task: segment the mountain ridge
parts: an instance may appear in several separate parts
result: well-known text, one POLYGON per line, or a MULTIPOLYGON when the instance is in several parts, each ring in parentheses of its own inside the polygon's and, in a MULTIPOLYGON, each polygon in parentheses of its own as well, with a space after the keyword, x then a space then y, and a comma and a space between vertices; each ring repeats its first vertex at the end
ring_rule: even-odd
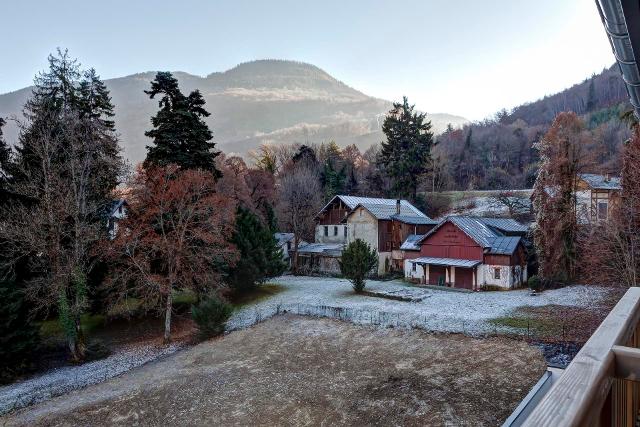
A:
MULTIPOLYGON (((383 140, 380 118, 392 107, 390 101, 369 96, 335 78, 318 66, 298 61, 265 59, 241 63, 227 70, 201 76, 181 71, 173 71, 184 94, 198 88, 206 100, 206 108, 212 115, 206 120, 213 132, 217 147, 225 152, 245 155, 263 143, 276 144, 319 142, 334 139, 341 147, 354 143, 363 150, 372 144, 383 140)), ((115 120, 125 155, 133 164, 142 160, 151 141, 143 133, 151 128, 150 117, 157 112, 157 100, 150 100, 145 93, 157 71, 147 71, 105 80, 115 106, 115 120)), ((0 95, 0 116, 21 117, 22 107, 31 93, 31 86, 0 95)), ((448 123, 459 126, 469 121, 463 117, 441 113, 428 115, 437 133, 442 132, 448 123)), ((8 140, 13 143, 17 138, 16 124, 9 124, 4 132, 8 140)))

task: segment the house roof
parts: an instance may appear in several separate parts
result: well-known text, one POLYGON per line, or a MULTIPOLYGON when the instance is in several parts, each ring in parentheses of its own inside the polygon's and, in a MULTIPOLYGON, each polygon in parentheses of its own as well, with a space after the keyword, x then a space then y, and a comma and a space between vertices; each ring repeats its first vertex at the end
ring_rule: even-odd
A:
POLYGON ((294 233, 290 233, 276 232, 275 234, 274 232, 274 237, 276 240, 278 245, 280 246, 294 239, 294 233))
POLYGON ((417 225, 435 225, 439 222, 430 218, 426 216, 415 216, 401 215, 395 214, 390 216, 393 219, 402 222, 406 224, 417 225))
POLYGON ((618 177, 595 174, 583 173, 578 175, 589 187, 593 189, 612 190, 621 190, 621 186, 620 177, 618 177))
POLYGON ((520 223, 513 219, 507 218, 476 218, 485 224, 491 227, 496 228, 501 231, 506 232, 526 233, 528 231, 528 227, 520 223))
POLYGON ((119 208, 123 206, 127 206, 127 204, 126 200, 122 199, 118 199, 111 201, 107 209, 109 217, 113 217, 116 213, 119 208))
POLYGON ((400 247, 400 250, 420 250, 420 246, 419 243, 421 239, 422 239, 424 235, 420 234, 412 234, 408 236, 407 237, 405 241, 404 241, 400 247))
POLYGON ((298 247, 298 254, 307 254, 311 255, 314 254, 327 256, 334 257, 340 257, 345 246, 344 244, 335 244, 313 243, 309 243, 302 246, 298 247))
POLYGON ((506 236, 505 233, 510 232, 525 232, 526 228, 514 220, 498 218, 488 218, 464 216, 447 216, 439 224, 421 238, 417 244, 425 240, 434 233, 447 222, 451 222, 484 249, 488 249, 488 253, 509 255, 514 252, 521 240, 521 236, 506 236))
POLYGON ((425 264, 446 266, 450 266, 470 268, 474 267, 482 263, 478 260, 471 260, 448 258, 426 257, 421 257, 410 260, 410 262, 420 264, 425 264))
MULTIPOLYGON (((372 215, 378 219, 392 219, 392 216, 397 215, 397 199, 392 199, 376 198, 341 195, 336 195, 323 207, 319 213, 324 211, 336 200, 341 200, 352 212, 356 207, 361 206, 369 211, 372 215)), ((400 200, 400 216, 409 220, 418 221, 421 219, 424 221, 433 221, 407 200, 400 200)))

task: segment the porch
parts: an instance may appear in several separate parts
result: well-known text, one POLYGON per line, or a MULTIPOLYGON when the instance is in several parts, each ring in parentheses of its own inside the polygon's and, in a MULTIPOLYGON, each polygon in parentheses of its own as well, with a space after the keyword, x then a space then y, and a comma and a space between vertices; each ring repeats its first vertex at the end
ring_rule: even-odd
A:
POLYGON ((448 258, 426 257, 411 259, 405 261, 405 277, 420 284, 436 286, 445 286, 473 290, 478 288, 478 271, 477 267, 482 263, 478 260, 472 260, 448 258))

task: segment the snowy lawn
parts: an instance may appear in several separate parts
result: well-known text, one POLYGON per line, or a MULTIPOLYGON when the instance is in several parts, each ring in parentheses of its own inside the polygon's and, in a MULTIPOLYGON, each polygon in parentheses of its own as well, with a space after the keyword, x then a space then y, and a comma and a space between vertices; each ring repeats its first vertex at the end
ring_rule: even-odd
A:
MULTIPOLYGON (((358 324, 371 324, 383 327, 416 328, 441 332, 461 332, 472 336, 495 332, 513 332, 509 327, 498 327, 489 320, 506 316, 519 307, 555 305, 597 308, 608 292, 605 288, 576 286, 546 291, 537 296, 530 296, 528 290, 466 293, 416 288, 399 281, 367 281, 366 290, 380 292, 405 293, 408 289, 420 295, 421 301, 409 302, 355 294, 347 280, 334 278, 283 276, 271 281, 285 288, 273 296, 264 298, 253 304, 248 304, 237 310, 227 324, 228 331, 246 328, 278 314, 288 313, 336 318, 358 324)), ((168 346, 146 346, 120 349, 108 358, 78 366, 70 366, 56 369, 17 383, 0 387, 0 414, 54 397, 85 386, 101 382, 178 350, 181 345, 168 346)))
POLYGON ((547 291, 532 297, 527 289, 507 291, 465 293, 410 287, 402 281, 368 281, 365 290, 379 292, 401 292, 412 288, 424 296, 420 302, 408 302, 355 294, 346 279, 298 276, 283 276, 272 280, 286 288, 273 298, 265 300, 236 312, 228 324, 229 330, 244 328, 264 319, 283 312, 314 315, 322 317, 335 317, 356 323, 401 327, 416 327, 437 332, 463 332, 470 335, 480 335, 493 332, 508 331, 512 329, 499 327, 489 320, 506 316, 519 307, 555 305, 597 308, 607 295, 607 289, 593 286, 573 286, 547 291))

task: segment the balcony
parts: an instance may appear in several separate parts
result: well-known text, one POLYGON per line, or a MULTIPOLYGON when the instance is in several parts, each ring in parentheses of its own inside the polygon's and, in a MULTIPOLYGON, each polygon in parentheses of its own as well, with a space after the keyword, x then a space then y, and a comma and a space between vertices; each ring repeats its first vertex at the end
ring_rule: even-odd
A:
POLYGON ((504 426, 639 426, 640 404, 640 335, 638 328, 640 316, 640 288, 630 288, 606 318, 570 364, 549 387, 543 386, 548 377, 543 377, 536 388, 530 393, 507 421, 504 426))

